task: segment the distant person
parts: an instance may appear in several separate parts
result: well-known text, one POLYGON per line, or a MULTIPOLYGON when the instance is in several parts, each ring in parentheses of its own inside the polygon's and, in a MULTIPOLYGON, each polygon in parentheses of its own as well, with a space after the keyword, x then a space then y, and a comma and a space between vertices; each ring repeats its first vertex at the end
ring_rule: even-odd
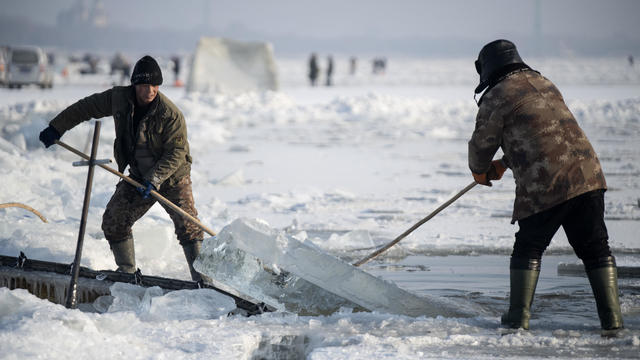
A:
POLYGON ((129 61, 122 53, 118 52, 113 57, 110 64, 111 68, 111 76, 118 72, 119 72, 121 76, 119 84, 123 86, 130 77, 130 71, 131 65, 129 61))
POLYGON ((331 55, 329 55, 327 59, 326 79, 326 86, 332 86, 332 77, 334 69, 334 63, 333 59, 331 55))
POLYGON ((128 59, 124 59, 124 62, 122 66, 122 72, 121 83, 123 86, 126 82, 128 78, 129 79, 131 75, 131 64, 128 59))
POLYGON ((378 57, 379 58, 374 58, 373 63, 373 71, 372 69, 373 74, 384 74, 384 73, 386 69, 386 58, 378 57))
POLYGON ((177 86, 182 86, 182 84, 179 78, 180 71, 181 67, 181 60, 179 56, 174 56, 170 59, 172 60, 174 77, 174 85, 177 86))
POLYGON ((354 75, 356 74, 357 66, 357 58, 353 56, 352 56, 349 61, 350 65, 349 67, 349 71, 350 75, 354 75))
POLYGON ((592 146, 565 103, 561 94, 554 84, 524 63, 512 42, 505 40, 497 40, 483 46, 475 63, 476 70, 480 76, 480 83, 475 90, 476 94, 484 92, 480 99, 474 132, 468 144, 469 167, 476 182, 491 187, 491 180, 500 180, 507 168, 512 170, 516 185, 512 223, 518 222, 519 230, 516 234, 510 262, 510 307, 501 319, 502 324, 510 328, 529 328, 530 310, 539 276, 542 255, 561 225, 576 254, 583 262, 595 298, 597 309, 604 335, 612 335, 624 327, 618 296, 617 267, 608 244, 608 235, 604 220, 604 196, 606 182, 599 160, 592 146), (505 155, 501 159, 491 160, 500 147, 505 155))
POLYGON ((98 60, 95 58, 91 58, 88 63, 89 65, 89 70, 85 73, 90 74, 97 74, 98 70, 97 66, 98 64, 98 60))
POLYGON ((317 61, 317 57, 315 53, 312 53, 309 60, 308 65, 308 77, 310 81, 311 86, 315 86, 319 73, 319 69, 317 61))
POLYGON ((84 68, 80 70, 81 75, 93 74, 97 74, 98 70, 98 61, 99 59, 91 54, 85 54, 83 58, 83 60, 88 66, 88 68, 84 68))
MULTIPOLYGON (((118 271, 132 273, 136 272, 136 266, 132 226, 157 202, 150 194, 151 190, 155 190, 193 217, 198 217, 194 203, 190 174, 192 161, 187 138, 187 127, 182 113, 158 88, 163 82, 161 70, 156 61, 151 56, 144 56, 135 65, 129 86, 116 86, 101 93, 97 93, 80 100, 59 113, 40 134, 40 139, 46 147, 53 145, 64 133, 82 122, 107 116, 113 116, 115 123, 114 155, 120 172, 129 167, 130 177, 145 186, 137 189, 124 181, 118 182, 115 192, 106 206, 102 223, 102 229, 113 253, 118 271)), ((191 221, 186 220, 167 206, 162 205, 174 223, 176 235, 183 249, 193 281, 211 281, 193 269, 192 265, 200 251, 203 239, 203 230, 191 221)))
POLYGON ((380 58, 380 71, 383 75, 386 71, 387 61, 386 57, 382 57, 383 58, 380 58))
POLYGON ((633 55, 629 55, 628 58, 629 65, 632 67, 634 66, 634 59, 633 55))
POLYGON ((51 52, 47 52, 47 55, 46 53, 48 63, 50 66, 54 66, 56 63, 56 56, 55 54, 51 52))

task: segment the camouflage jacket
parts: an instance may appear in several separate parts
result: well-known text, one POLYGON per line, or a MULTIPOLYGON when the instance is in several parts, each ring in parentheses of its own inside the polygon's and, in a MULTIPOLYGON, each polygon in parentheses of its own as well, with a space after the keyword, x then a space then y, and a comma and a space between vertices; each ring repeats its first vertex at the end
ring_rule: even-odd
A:
POLYGON ((567 107, 562 96, 553 83, 535 71, 521 70, 510 74, 483 95, 477 115, 475 129, 468 145, 468 160, 471 171, 478 174, 486 173, 498 148, 502 148, 504 164, 512 170, 516 185, 516 195, 511 223, 547 209, 583 193, 598 189, 606 189, 605 178, 596 154, 586 136, 567 107))
MULTIPOLYGON (((149 180, 158 190, 167 179, 171 185, 176 183, 184 176, 189 174, 192 161, 189 150, 186 125, 183 115, 177 107, 166 97, 158 91, 157 97, 151 104, 144 119, 148 122, 147 135, 149 147, 156 161, 154 166, 143 176, 145 180, 149 180)), ((113 115, 115 125, 116 137, 114 143, 114 155, 120 172, 124 171, 127 165, 131 165, 133 160, 137 129, 133 129, 133 116, 135 97, 135 91, 133 86, 118 86, 103 92, 91 95, 74 103, 57 115, 50 123, 61 135, 81 122, 113 115)))

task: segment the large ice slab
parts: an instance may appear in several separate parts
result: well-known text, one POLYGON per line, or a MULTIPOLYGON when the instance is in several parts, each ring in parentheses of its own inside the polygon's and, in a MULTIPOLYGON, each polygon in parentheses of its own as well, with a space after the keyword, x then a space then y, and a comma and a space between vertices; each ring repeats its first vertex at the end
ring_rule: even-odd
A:
POLYGON ((312 245, 300 242, 284 232, 270 228, 264 221, 249 219, 237 219, 221 231, 217 236, 206 239, 200 255, 194 264, 197 270, 238 291, 280 309, 301 314, 328 314, 345 307, 413 316, 441 316, 450 317, 471 316, 456 304, 437 297, 415 295, 388 281, 383 280, 326 253, 312 245))

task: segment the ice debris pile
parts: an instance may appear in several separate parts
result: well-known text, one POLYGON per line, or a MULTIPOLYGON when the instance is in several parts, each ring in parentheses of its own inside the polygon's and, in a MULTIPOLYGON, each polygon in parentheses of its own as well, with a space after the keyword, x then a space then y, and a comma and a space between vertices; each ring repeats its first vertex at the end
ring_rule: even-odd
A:
POLYGON ((281 311, 287 311, 305 315, 330 314, 342 308, 373 311, 414 316, 429 316, 462 317, 472 315, 458 304, 436 297, 429 296, 423 297, 404 290, 392 283, 378 278, 335 257, 325 253, 311 244, 301 242, 284 232, 273 229, 261 220, 247 219, 237 219, 223 229, 217 236, 206 239, 200 255, 194 264, 197 270, 235 290, 272 306, 281 311))

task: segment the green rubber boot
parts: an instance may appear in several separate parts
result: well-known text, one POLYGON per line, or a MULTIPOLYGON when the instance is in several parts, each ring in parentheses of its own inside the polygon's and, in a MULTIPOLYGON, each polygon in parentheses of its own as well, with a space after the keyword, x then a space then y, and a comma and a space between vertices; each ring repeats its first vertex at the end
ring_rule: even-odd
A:
POLYGON ((133 238, 131 236, 125 240, 120 242, 116 242, 110 243, 110 247, 114 255, 115 261, 118 266, 117 271, 128 273, 134 273, 136 269, 135 255, 133 238))
POLYGON ((188 264, 191 277, 193 281, 206 283, 211 284, 211 278, 196 271, 193 264, 198 255, 199 255, 202 244, 202 241, 194 241, 186 244, 182 244, 184 254, 188 264))
POLYGON ((595 299, 602 330, 603 330, 603 336, 611 336, 616 334, 619 330, 623 329, 623 321, 619 301, 619 297, 617 277, 617 269, 614 256, 610 256, 587 261, 584 261, 585 268, 595 299))
POLYGON ((503 315, 501 319, 501 324, 510 328, 515 329, 521 328, 527 330, 529 329, 530 309, 533 299, 540 271, 540 259, 534 259, 516 258, 512 257, 510 265, 510 304, 508 312, 503 315))

